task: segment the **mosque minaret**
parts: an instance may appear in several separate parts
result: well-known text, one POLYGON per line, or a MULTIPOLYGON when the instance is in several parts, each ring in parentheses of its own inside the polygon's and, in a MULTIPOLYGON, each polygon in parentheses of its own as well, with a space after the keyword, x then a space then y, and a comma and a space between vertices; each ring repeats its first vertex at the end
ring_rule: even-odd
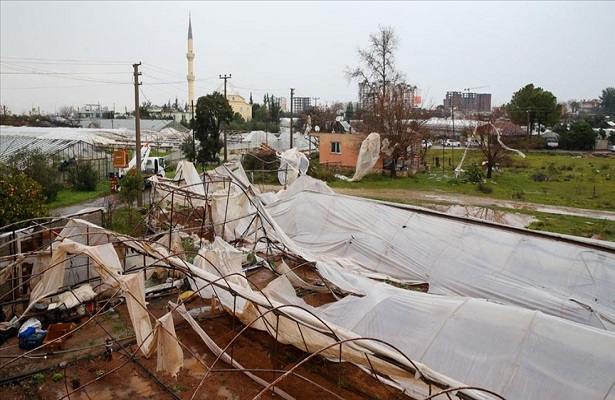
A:
POLYGON ((195 77, 193 73, 193 61, 195 56, 193 50, 193 41, 191 23, 191 17, 189 14, 188 46, 188 51, 186 55, 188 62, 188 73, 187 77, 188 85, 188 103, 191 108, 194 100, 194 85, 195 77))

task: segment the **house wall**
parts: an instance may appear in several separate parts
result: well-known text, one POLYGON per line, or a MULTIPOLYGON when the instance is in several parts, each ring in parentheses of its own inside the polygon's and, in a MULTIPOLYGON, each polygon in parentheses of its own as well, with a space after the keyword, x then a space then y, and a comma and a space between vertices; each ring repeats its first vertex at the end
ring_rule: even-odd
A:
POLYGON ((323 133, 311 134, 319 138, 319 161, 321 165, 330 164, 334 166, 355 167, 357 162, 358 157, 361 144, 366 137, 367 136, 363 134, 323 133), (339 143, 339 153, 335 152, 332 152, 331 144, 332 142, 339 143))

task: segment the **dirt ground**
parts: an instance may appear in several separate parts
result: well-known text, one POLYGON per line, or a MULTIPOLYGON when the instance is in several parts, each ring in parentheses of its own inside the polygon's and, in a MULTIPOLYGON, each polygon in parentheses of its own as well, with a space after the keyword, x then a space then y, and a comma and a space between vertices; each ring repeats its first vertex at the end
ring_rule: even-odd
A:
MULTIPOLYGON (((176 332, 184 349, 184 366, 176 377, 156 370, 156 356, 147 359, 137 349, 128 313, 124 304, 120 304, 85 325, 89 318, 85 316, 77 321, 78 329, 65 340, 60 351, 35 350, 29 357, 12 361, 14 356, 23 355, 27 351, 19 348, 17 337, 0 346, 0 398, 6 400, 36 399, 41 400, 63 399, 84 400, 139 399, 157 398, 166 399, 224 399, 235 400, 255 398, 264 388, 242 373, 219 361, 214 364, 216 358, 183 319, 175 317, 176 332), (108 335, 115 339, 114 350, 110 362, 104 359, 104 341, 108 335), (74 390, 73 383, 77 378, 80 386, 74 390)), ((328 399, 411 399, 391 387, 385 385, 349 363, 333 363, 316 356, 296 369, 297 376, 285 377, 277 387, 299 400, 328 399)), ((249 329, 236 340, 229 351, 230 355, 246 368, 268 382, 273 381, 305 358, 306 354, 294 347, 280 344, 265 332, 249 329)), ((214 315, 203 313, 196 320, 221 348, 226 346, 245 325, 222 310, 214 315)), ((168 301, 177 301, 179 291, 148 300, 148 309, 158 317, 166 313, 168 301)), ((188 309, 198 308, 210 303, 198 298, 189 304, 188 309)), ((273 399, 281 397, 266 391, 260 398, 273 399)), ((305 299, 309 302, 320 302, 320 299, 305 299)))

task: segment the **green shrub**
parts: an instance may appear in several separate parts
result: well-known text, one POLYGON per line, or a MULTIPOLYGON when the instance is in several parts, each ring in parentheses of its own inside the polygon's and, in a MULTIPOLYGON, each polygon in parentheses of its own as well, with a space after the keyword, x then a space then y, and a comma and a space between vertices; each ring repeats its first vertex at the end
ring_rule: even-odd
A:
POLYGON ((525 194, 522 190, 520 191, 515 191, 512 193, 512 197, 513 199, 517 199, 521 200, 524 199, 525 195, 525 194))
POLYGON ((45 199, 40 185, 35 181, 24 173, 13 170, 11 171, 5 168, 0 168, 0 227, 4 227, 13 223, 28 219, 46 216, 48 211, 45 205, 45 199))
POLYGON ((28 149, 23 149, 8 157, 6 165, 10 168, 23 173, 30 178, 38 183, 42 194, 45 198, 45 202, 49 203, 54 201, 62 187, 59 183, 59 177, 60 173, 56 165, 53 164, 52 159, 41 151, 37 149, 32 150, 28 149))
POLYGON ((71 166, 68 170, 68 183, 72 186, 74 190, 81 191, 95 191, 99 180, 98 174, 89 162, 85 162, 83 163, 78 163, 71 166))
POLYGON ((52 376, 51 380, 54 382, 57 382, 63 379, 64 375, 61 373, 54 373, 52 376))
POLYGON ((141 194, 143 189, 144 184, 143 177, 139 174, 133 169, 132 169, 121 179, 120 183, 119 200, 131 206, 136 201, 141 194))
POLYGON ((477 164, 473 162, 467 167, 464 173, 464 175, 469 182, 478 183, 482 183, 485 178, 484 172, 482 170, 477 164))

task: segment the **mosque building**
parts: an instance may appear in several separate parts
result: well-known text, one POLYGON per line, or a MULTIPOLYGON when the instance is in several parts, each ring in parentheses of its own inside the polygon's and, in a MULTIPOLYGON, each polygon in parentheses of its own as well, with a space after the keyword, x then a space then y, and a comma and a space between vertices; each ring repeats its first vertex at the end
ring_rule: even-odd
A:
MULTIPOLYGON (((226 97, 234 113, 239 113, 243 117, 245 121, 250 121, 252 118, 252 107, 240 94, 236 87, 232 83, 228 82, 226 84, 226 97)), ((224 82, 217 87, 216 91, 223 94, 225 93, 224 82)))

